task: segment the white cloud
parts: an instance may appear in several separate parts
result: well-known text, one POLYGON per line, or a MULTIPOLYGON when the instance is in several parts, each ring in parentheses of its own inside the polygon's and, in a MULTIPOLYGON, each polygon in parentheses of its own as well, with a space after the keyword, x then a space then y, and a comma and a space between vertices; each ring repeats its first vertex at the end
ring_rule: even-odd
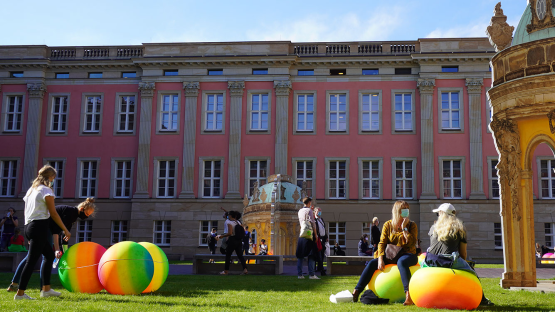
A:
POLYGON ((425 38, 449 38, 472 37, 484 37, 488 35, 485 34, 488 24, 486 23, 474 23, 469 25, 451 28, 448 29, 438 28, 429 33, 425 38))

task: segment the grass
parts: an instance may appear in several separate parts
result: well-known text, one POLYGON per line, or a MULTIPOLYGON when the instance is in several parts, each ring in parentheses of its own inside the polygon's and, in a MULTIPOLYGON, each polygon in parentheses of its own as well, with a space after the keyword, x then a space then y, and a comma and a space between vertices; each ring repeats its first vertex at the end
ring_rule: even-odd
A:
MULTIPOLYGON (((352 290, 359 278, 355 276, 324 277, 320 280, 298 280, 296 276, 240 276, 236 275, 228 276, 189 275, 169 276, 164 286, 154 294, 131 296, 110 295, 104 291, 96 295, 71 293, 62 289, 64 297, 40 299, 38 289, 38 274, 34 274, 29 285, 28 294, 38 299, 34 301, 13 301, 13 293, 0 291, 0 311, 138 311, 142 312, 151 311, 319 311, 397 311, 427 311, 416 307, 405 307, 400 304, 392 304, 377 306, 350 303, 336 305, 329 302, 329 295, 344 290, 352 290)), ((486 278, 482 279, 486 296, 497 305, 480 311, 552 311, 555 304, 555 295, 535 292, 505 290, 499 287, 499 279, 486 278)), ((0 273, 0 285, 8 285, 12 274, 8 273, 0 273)), ((57 275, 52 275, 52 285, 54 289, 62 290, 57 275)))
POLYGON ((476 263, 475 268, 498 268, 503 269, 504 267, 504 265, 502 264, 477 264, 476 263))

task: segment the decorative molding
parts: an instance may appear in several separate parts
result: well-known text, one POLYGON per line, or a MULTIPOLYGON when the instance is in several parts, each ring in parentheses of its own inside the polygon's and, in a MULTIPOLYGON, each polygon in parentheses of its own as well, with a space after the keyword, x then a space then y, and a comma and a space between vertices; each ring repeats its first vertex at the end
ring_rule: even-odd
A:
POLYGON ((193 97, 197 97, 199 92, 200 86, 199 82, 183 82, 183 88, 185 91, 185 96, 189 97, 189 96, 193 97))
POLYGON ((253 190, 252 201, 253 203, 259 201, 260 201, 260 193, 258 187, 258 181, 255 181, 254 185, 253 186, 253 190))
POLYGON ((231 96, 242 96, 244 92, 245 86, 245 85, 244 81, 229 81, 228 83, 228 87, 230 90, 230 92, 231 96))
POLYGON ((276 91, 275 91, 277 96, 289 96, 290 93, 292 88, 292 85, 290 80, 280 80, 278 81, 274 81, 274 87, 276 91))
POLYGON ((153 82, 139 82, 139 84, 138 89, 139 89, 141 93, 141 97, 153 97, 155 88, 155 83, 153 82))
POLYGON ((554 123, 555 119, 555 109, 552 109, 547 115, 549 122, 550 130, 552 134, 555 134, 555 127, 554 123))
POLYGON ((481 78, 467 78, 465 84, 469 93, 481 93, 483 84, 483 79, 481 78))
POLYGON ((417 84, 417 88, 419 89, 420 93, 433 93, 435 86, 435 79, 418 79, 417 84))
POLYGON ((552 0, 530 0, 530 7, 532 15, 531 23, 527 25, 527 31, 529 34, 533 32, 553 27, 555 27, 555 18, 552 12, 552 0), (545 16, 541 20, 537 14, 538 2, 542 1, 542 6, 545 11, 545 16))
POLYGON ((27 88, 29 95, 30 98, 43 98, 44 94, 46 91, 46 85, 42 82, 38 82, 40 83, 31 83, 27 84, 27 88))
POLYGON ((262 193, 260 194, 260 198, 262 202, 265 202, 268 196, 266 192, 265 193, 265 189, 262 189, 262 193))
POLYGON ((243 199, 243 203, 245 209, 247 207, 249 203, 248 194, 245 194, 244 198, 243 199))
POLYGON ((490 26, 487 27, 486 34, 488 35, 490 43, 495 49, 497 53, 498 52, 510 46, 512 41, 512 34, 514 30, 514 27, 509 25, 506 23, 507 17, 503 14, 503 10, 501 8, 501 1, 495 7, 494 11, 494 15, 491 19, 490 26))
MULTIPOLYGON (((298 188, 296 188, 294 194, 293 192, 292 198, 294 199, 294 203, 297 203, 298 199, 299 201, 300 195, 298 191, 298 188)), ((303 182, 304 184, 304 181, 303 182)))

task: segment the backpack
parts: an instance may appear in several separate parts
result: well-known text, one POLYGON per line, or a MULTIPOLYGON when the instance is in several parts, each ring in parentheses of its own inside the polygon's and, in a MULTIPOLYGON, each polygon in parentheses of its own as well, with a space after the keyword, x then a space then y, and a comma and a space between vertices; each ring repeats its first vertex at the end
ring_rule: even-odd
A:
POLYGON ((236 226, 235 224, 234 232, 235 232, 234 236, 237 240, 238 239, 242 241, 245 238, 246 234, 245 235, 245 230, 239 221, 238 220, 236 226))

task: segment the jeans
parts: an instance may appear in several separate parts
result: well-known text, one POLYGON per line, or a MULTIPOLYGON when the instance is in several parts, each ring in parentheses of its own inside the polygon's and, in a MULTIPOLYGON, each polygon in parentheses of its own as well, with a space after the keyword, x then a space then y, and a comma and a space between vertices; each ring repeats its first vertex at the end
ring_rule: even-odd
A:
POLYGON ((41 279, 42 285, 50 285, 50 280, 53 262, 55 257, 51 242, 52 240, 52 236, 49 225, 49 219, 44 219, 42 220, 35 220, 30 222, 27 226, 25 232, 27 238, 30 242, 29 250, 26 263, 23 269, 20 280, 19 287, 20 290, 26 290, 28 283, 33 272, 34 266, 41 254, 44 256, 45 260, 41 266, 41 279))
MULTIPOLYGON (((308 256, 308 269, 310 277, 315 275, 315 260, 313 256, 308 256)), ((297 260, 297 264, 298 276, 302 276, 302 272, 303 262, 304 258, 298 258, 297 260)))
MULTIPOLYGON (((17 268, 11 283, 15 283, 19 284, 22 272, 28 258, 29 254, 27 254, 25 258, 21 261, 17 268)), ((49 237, 49 242, 53 247, 53 239, 51 234, 49 237)), ((44 264, 46 260, 44 256, 42 258, 41 269, 44 264)), ((42 287, 42 271, 40 272, 41 282, 41 289, 42 287)))
MULTIPOLYGON (((418 264, 418 257, 414 254, 409 253, 405 253, 398 259, 397 263, 398 269, 400 273, 403 286, 405 292, 408 292, 411 273, 409 267, 418 264)), ((363 272, 355 289, 361 291, 367 286, 378 267, 378 258, 377 258, 370 261, 365 268, 363 272)))
POLYGON ((229 270, 231 260, 231 256, 234 250, 244 270, 247 269, 246 264, 246 262, 243 256, 242 249, 242 242, 231 237, 229 238, 228 239, 228 244, 226 250, 225 266, 224 267, 225 270, 229 270))

